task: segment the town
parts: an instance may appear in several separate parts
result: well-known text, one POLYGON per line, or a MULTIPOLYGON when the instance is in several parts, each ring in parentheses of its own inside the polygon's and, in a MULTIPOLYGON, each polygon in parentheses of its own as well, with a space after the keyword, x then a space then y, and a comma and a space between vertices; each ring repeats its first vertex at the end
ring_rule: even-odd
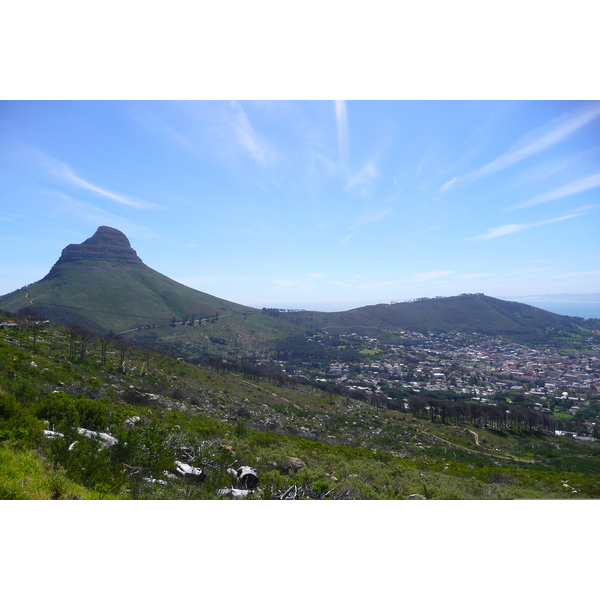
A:
POLYGON ((550 347, 535 349, 495 337, 454 332, 426 334, 402 330, 402 343, 384 343, 376 338, 353 333, 336 336, 324 332, 308 337, 307 342, 317 347, 351 354, 351 360, 311 361, 289 358, 277 362, 286 375, 340 392, 341 387, 369 397, 374 394, 385 395, 388 400, 396 398, 404 399, 404 408, 409 409, 407 398, 417 395, 466 400, 494 406, 502 402, 536 410, 552 416, 557 422, 557 435, 571 435, 588 439, 593 434, 598 437, 600 374, 600 346, 590 345, 590 351, 563 354, 550 347))

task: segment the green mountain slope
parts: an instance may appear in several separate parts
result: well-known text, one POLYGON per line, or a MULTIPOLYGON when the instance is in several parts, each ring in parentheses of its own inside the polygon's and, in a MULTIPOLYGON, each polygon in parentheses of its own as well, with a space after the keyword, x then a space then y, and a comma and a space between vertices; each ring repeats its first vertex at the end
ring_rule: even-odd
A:
POLYGON ((541 327, 559 327, 576 328, 575 319, 558 315, 517 302, 508 302, 480 294, 464 294, 459 296, 445 298, 425 299, 419 301, 387 305, 368 306, 357 310, 362 313, 375 317, 388 324, 398 327, 429 328, 439 330, 451 329, 456 331, 477 332, 491 334, 506 334, 528 332, 541 327))
POLYGON ((139 259, 126 238, 119 230, 101 226, 93 236, 81 244, 71 244, 64 249, 60 258, 44 279, 0 298, 0 308, 17 313, 30 307, 56 323, 78 322, 98 333, 119 332, 133 328, 166 324, 175 319, 179 320, 191 315, 198 319, 227 314, 249 314, 257 310, 206 294, 183 285, 161 274, 147 266, 139 259))
POLYGON ((504 336, 525 341, 550 341, 551 337, 566 338, 587 331, 588 321, 582 318, 562 316, 521 303, 505 301, 481 294, 462 294, 458 296, 437 298, 424 298, 417 301, 366 306, 344 312, 328 313, 299 312, 291 314, 281 314, 285 318, 313 328, 325 328, 336 333, 356 331, 362 333, 379 330, 392 331, 409 330, 439 332, 444 331, 454 331, 504 336))

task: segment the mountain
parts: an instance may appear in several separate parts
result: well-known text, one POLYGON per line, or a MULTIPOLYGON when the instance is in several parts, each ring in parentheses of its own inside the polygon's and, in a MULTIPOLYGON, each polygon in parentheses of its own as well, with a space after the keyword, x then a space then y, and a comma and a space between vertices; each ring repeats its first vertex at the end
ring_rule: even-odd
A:
MULTIPOLYGON (((585 319, 559 315, 521 303, 506 301, 480 294, 463 294, 451 297, 423 298, 415 301, 372 305, 336 313, 321 313, 322 323, 330 328, 352 329, 358 326, 389 330, 407 329, 425 331, 458 331, 468 333, 482 333, 492 335, 522 335, 557 328, 578 332, 585 319)), ((304 319, 310 318, 300 313, 304 319)))
POLYGON ((145 265, 131 246, 126 236, 117 229, 101 226, 94 235, 80 244, 69 244, 47 275, 40 281, 0 297, 0 308, 15 313, 20 313, 29 308, 60 324, 77 322, 98 333, 119 332, 134 328, 164 324, 192 315, 196 318, 205 318, 228 314, 247 314, 257 310, 192 289, 165 276, 145 265))
POLYGON ((480 294, 463 294, 453 297, 423 298, 416 301, 366 306, 342 312, 292 311, 273 309, 260 310, 231 302, 187 287, 150 268, 142 262, 124 234, 116 229, 101 225, 94 235, 80 244, 68 244, 50 271, 42 280, 0 297, 0 309, 22 314, 28 309, 33 309, 48 319, 60 324, 76 322, 97 333, 125 334, 139 343, 158 347, 181 356, 193 356, 202 353, 229 354, 239 358, 251 354, 270 354, 282 340, 305 340, 308 332, 328 331, 335 334, 356 332, 375 336, 396 335, 405 329, 426 332, 454 331, 504 336, 523 343, 550 342, 554 340, 564 345, 589 332, 598 321, 559 315, 518 302, 510 302, 480 294))

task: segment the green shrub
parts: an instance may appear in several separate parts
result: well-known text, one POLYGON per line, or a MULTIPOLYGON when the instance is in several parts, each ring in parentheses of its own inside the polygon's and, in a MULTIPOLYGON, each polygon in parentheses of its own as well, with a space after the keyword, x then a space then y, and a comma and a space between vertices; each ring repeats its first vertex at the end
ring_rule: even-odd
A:
POLYGON ((50 421, 58 431, 71 427, 81 427, 97 431, 102 431, 108 426, 109 418, 109 413, 104 403, 82 396, 71 396, 63 392, 57 392, 46 395, 36 406, 36 417, 50 421))
POLYGON ((26 447, 33 447, 37 441, 41 438, 42 423, 15 399, 12 394, 0 393, 0 428, 3 432, 1 436, 5 439, 18 440, 21 446, 26 447))

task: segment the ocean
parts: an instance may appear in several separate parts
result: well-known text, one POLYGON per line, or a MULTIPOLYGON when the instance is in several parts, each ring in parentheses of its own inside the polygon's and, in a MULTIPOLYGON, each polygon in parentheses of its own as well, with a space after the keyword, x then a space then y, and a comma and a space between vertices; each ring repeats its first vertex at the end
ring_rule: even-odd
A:
POLYGON ((521 300, 523 303, 561 315, 589 318, 600 318, 600 302, 568 301, 548 301, 526 300, 521 300))

